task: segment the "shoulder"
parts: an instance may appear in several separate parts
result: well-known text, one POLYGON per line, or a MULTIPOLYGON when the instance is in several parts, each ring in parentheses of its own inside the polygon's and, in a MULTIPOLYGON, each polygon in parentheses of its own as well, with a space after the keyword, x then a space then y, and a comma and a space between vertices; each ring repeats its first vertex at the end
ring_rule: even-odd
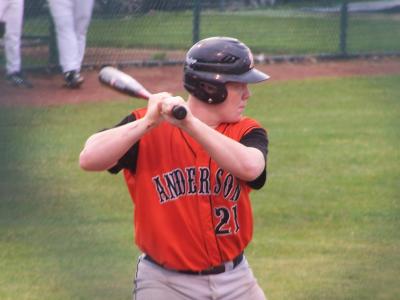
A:
POLYGON ((265 131, 266 131, 259 122, 251 118, 247 117, 243 117, 241 120, 235 123, 230 123, 225 125, 225 129, 224 131, 226 135, 237 137, 235 138, 240 139, 244 136, 250 132, 255 129, 261 129, 265 131))

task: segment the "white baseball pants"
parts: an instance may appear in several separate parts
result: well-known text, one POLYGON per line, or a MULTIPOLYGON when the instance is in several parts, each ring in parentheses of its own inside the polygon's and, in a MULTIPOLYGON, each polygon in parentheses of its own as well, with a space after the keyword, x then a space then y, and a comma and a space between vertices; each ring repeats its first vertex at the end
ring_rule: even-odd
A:
POLYGON ((6 69, 7 75, 21 70, 21 40, 23 20, 24 0, 0 0, 0 20, 6 23, 6 28, 4 37, 4 41, 6 64, 6 69))
POLYGON ((168 270, 161 267, 145 259, 143 255, 139 257, 135 279, 135 286, 133 292, 133 299, 140 300, 149 300, 153 299, 162 300, 229 300, 265 300, 266 298, 262 290, 259 286, 245 258, 235 269, 226 271, 224 273, 213 275, 190 275, 168 270))
POLYGON ((49 5, 55 26, 59 56, 59 61, 63 71, 64 72, 75 70, 80 71, 85 52, 87 31, 89 26, 93 8, 94 0, 48 0, 49 5))

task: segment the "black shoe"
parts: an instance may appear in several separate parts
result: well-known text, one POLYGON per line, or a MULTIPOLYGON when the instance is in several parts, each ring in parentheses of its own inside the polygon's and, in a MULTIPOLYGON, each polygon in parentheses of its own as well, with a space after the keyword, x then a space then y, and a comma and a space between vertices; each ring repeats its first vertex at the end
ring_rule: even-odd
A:
POLYGON ((70 88, 79 88, 82 83, 83 83, 84 79, 80 74, 78 71, 69 71, 64 73, 64 77, 66 84, 67 87, 70 88))
POLYGON ((6 77, 7 81, 12 85, 17 87, 32 88, 33 86, 25 77, 21 72, 13 72, 15 73, 8 74, 6 77))

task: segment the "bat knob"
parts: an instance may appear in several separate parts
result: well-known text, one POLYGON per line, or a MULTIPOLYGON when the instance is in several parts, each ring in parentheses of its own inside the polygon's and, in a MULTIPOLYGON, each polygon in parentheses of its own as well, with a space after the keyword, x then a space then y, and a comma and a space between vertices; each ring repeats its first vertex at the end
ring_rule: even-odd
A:
POLYGON ((172 114, 174 117, 175 118, 179 120, 183 120, 186 116, 187 115, 187 111, 185 107, 184 106, 180 106, 176 105, 178 106, 174 106, 172 110, 172 114))

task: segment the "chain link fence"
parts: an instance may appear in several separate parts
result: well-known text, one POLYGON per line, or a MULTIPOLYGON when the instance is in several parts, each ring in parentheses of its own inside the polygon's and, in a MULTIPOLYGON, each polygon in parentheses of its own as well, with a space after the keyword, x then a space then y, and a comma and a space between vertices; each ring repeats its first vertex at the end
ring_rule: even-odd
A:
MULTIPOLYGON (((322 57, 365 55, 400 55, 400 1, 371 1, 359 3, 335 0, 316 1, 272 0, 96 0, 88 35, 84 66, 98 66, 106 64, 123 65, 152 65, 181 63, 188 48, 198 39, 219 35, 237 37, 251 47, 255 55, 256 60, 261 61, 272 59, 315 56, 322 57)), ((30 0, 25 2, 24 26, 22 42, 22 60, 24 69, 58 67, 58 58, 54 29, 46 0, 30 0)), ((0 52, 1 67, 4 67, 4 54, 2 46, 0 52)))

